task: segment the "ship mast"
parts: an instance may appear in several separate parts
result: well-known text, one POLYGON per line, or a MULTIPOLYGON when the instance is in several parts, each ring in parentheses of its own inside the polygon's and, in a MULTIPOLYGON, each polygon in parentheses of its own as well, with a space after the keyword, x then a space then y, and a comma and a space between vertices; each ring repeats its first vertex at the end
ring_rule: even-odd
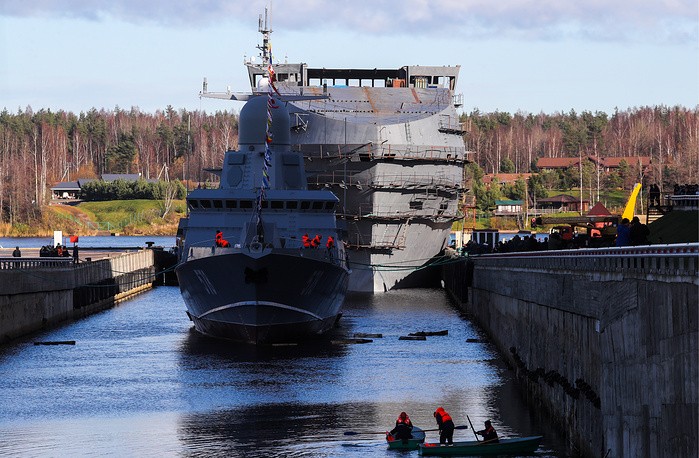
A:
POLYGON ((265 6, 264 21, 261 13, 259 16, 258 25, 258 30, 263 36, 262 44, 257 46, 257 47, 261 52, 260 56, 262 60, 262 64, 263 68, 268 66, 270 64, 271 56, 271 50, 270 37, 272 32, 271 25, 271 17, 268 21, 268 10, 265 6))

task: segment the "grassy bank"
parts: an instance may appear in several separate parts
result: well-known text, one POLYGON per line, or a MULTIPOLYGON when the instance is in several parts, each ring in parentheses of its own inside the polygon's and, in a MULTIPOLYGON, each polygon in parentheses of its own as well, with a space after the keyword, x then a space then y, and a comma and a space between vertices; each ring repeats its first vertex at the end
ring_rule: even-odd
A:
POLYGON ((101 233, 118 233, 124 235, 175 235, 179 218, 185 215, 185 204, 184 200, 175 201, 167 214, 163 216, 165 209, 163 201, 147 200, 119 200, 100 202, 84 202, 73 205, 61 204, 42 207, 40 218, 30 224, 22 223, 0 225, 0 234, 4 236, 27 237, 40 237, 51 236, 55 230, 62 230, 65 234, 86 235, 97 235, 101 233))

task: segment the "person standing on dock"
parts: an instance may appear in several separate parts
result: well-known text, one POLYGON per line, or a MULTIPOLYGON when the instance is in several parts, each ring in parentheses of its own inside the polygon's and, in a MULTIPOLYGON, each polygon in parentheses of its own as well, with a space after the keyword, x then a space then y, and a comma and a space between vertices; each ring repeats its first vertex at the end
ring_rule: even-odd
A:
POLYGON ((624 217, 617 227, 617 235, 615 244, 618 247, 630 246, 630 233, 629 220, 624 217))
POLYGON ((21 257, 21 252, 18 245, 16 247, 12 254, 13 257, 21 257))
POLYGON ((74 244, 72 254, 72 256, 74 264, 78 264, 79 262, 79 249, 77 244, 74 244))
POLYGON ((454 423, 450 415, 440 406, 433 414, 435 418, 439 428, 440 440, 440 444, 453 444, 453 435, 455 427, 454 423))

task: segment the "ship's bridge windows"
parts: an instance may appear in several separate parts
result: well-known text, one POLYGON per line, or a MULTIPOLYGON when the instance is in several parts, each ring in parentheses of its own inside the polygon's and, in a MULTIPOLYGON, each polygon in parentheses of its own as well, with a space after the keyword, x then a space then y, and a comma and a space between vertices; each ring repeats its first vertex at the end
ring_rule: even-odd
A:
POLYGON ((240 203, 239 208, 244 209, 252 209, 253 207, 253 201, 251 200, 241 200, 240 203))
POLYGON ((232 209, 237 208, 238 204, 238 201, 234 200, 226 200, 225 203, 225 207, 228 209, 232 209))
POLYGON ((188 204, 191 209, 194 209, 199 208, 199 202, 196 200, 188 200, 188 204))
POLYGON ((283 209, 284 207, 284 202, 282 201, 271 201, 270 205, 272 209, 283 209))
POLYGON ((286 204, 286 208, 289 209, 297 209, 298 207, 298 201, 287 201, 286 204))
POLYGON ((307 201, 302 201, 301 204, 301 210, 306 210, 310 209, 311 202, 307 201))
POLYGON ((202 208, 211 208, 211 201, 209 200, 200 200, 200 204, 202 208))
POLYGON ((331 201, 327 201, 329 202, 325 202, 325 209, 328 210, 333 210, 335 206, 335 202, 331 201))
POLYGON ((323 202, 321 201, 314 201, 312 204, 312 209, 315 210, 319 210, 323 209, 323 202))
POLYGON ((221 200, 213 200, 213 207, 218 209, 222 209, 223 207, 223 201, 221 200))

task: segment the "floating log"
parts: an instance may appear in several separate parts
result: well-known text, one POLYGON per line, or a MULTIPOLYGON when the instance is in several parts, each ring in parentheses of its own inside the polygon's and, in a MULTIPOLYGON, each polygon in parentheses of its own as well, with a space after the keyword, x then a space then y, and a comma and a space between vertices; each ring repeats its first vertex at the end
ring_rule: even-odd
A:
POLYGON ((382 334, 378 333, 355 333, 353 336, 356 338, 381 338, 383 337, 382 334))
POLYGON ((467 341, 465 342, 474 343, 487 343, 487 340, 485 339, 469 338, 465 340, 467 341))
POLYGON ((331 343, 336 345, 355 344, 361 344, 370 343, 374 341, 370 339, 355 338, 353 339, 352 339, 331 340, 331 343))
POLYGON ((401 336, 400 335, 399 340, 409 340, 424 341, 426 340, 426 336, 422 335, 409 335, 407 336, 401 336))
POLYGON ((408 336, 444 336, 448 335, 448 330, 444 330, 440 331, 422 331, 408 334, 410 335, 408 336))
POLYGON ((75 345, 76 341, 72 340, 70 341, 52 341, 34 342, 34 345, 75 345))

